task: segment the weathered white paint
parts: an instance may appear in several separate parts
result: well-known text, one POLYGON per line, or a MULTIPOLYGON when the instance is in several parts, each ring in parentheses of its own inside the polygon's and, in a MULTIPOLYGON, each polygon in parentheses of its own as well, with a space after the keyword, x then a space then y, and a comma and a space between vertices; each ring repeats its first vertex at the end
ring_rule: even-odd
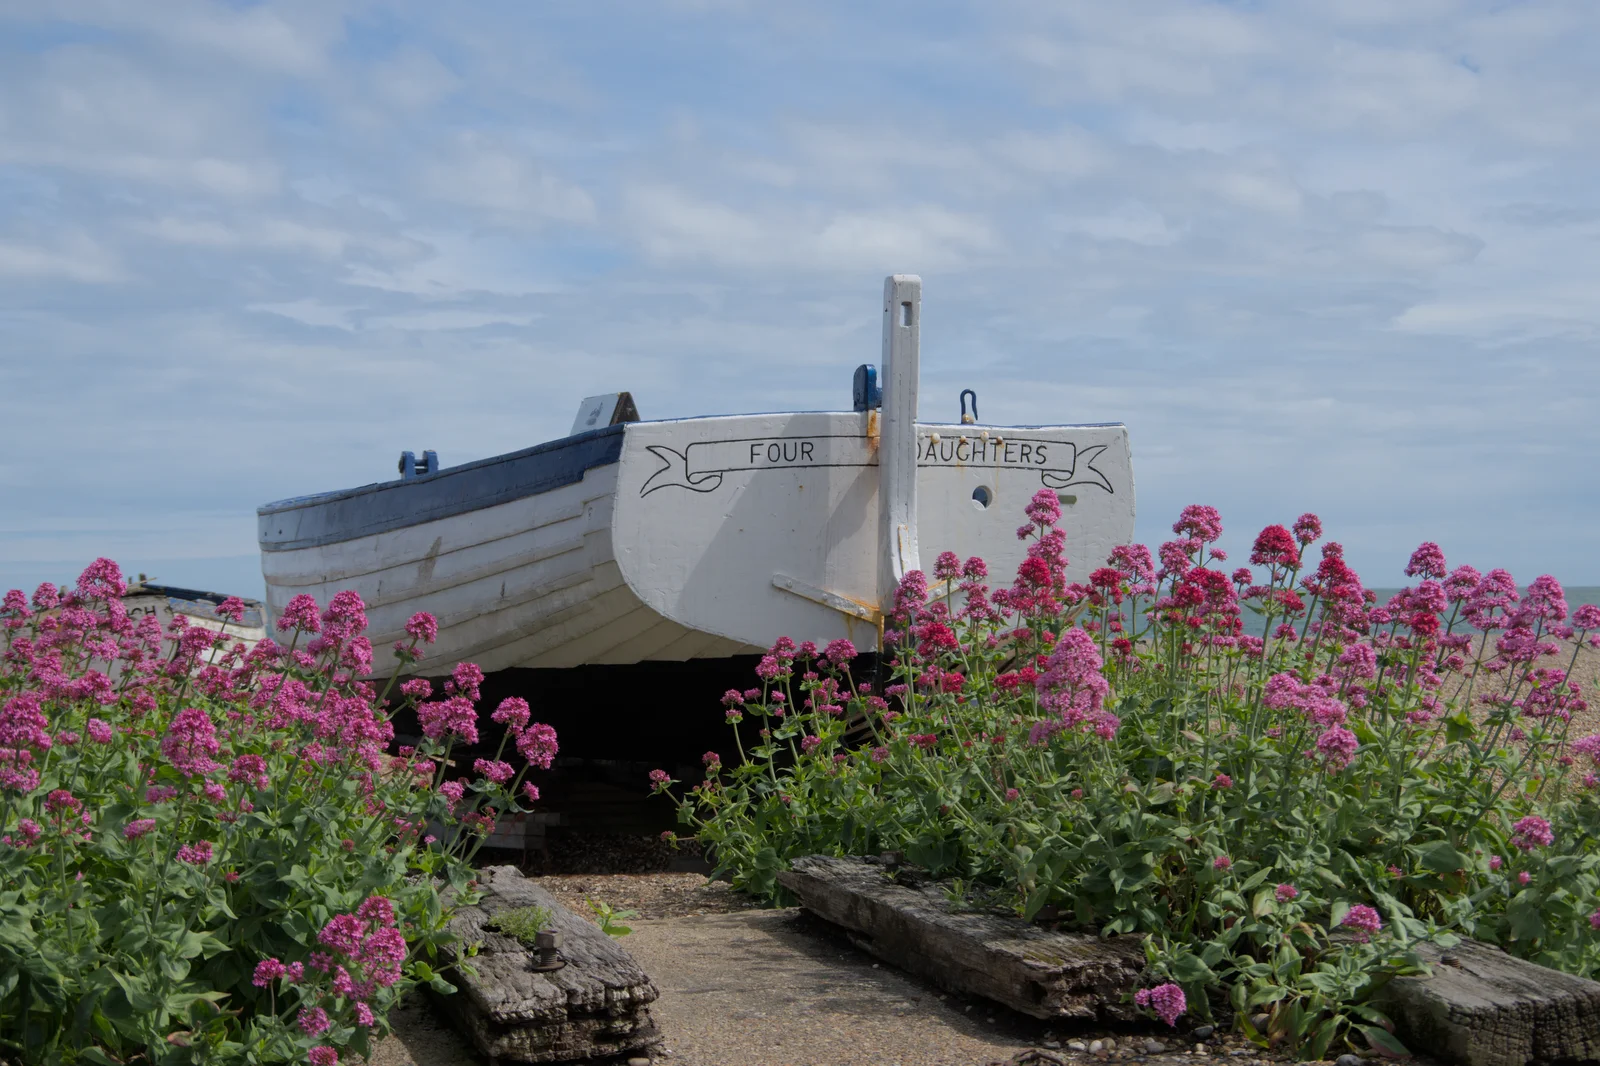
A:
MULTIPOLYGON (((200 655, 203 663, 220 662, 235 643, 243 643, 247 651, 266 637, 265 627, 222 621, 176 608, 168 596, 137 587, 121 598, 122 605, 128 616, 136 621, 146 615, 153 615, 161 625, 163 633, 167 633, 176 615, 183 615, 189 627, 206 629, 223 634, 226 640, 224 648, 207 650, 200 655)), ((161 652, 162 656, 171 656, 175 643, 169 638, 164 638, 161 652)))
MULTIPOLYGON (((874 413, 841 412, 738 416, 629 424, 617 482, 612 534, 618 568, 629 589, 650 609, 685 628, 763 647, 782 635, 822 642, 843 636, 867 648, 877 640, 882 526, 874 413)), ((1119 425, 1018 428, 923 424, 916 427, 918 508, 914 520, 922 551, 984 557, 996 584, 1009 583, 1028 546, 1014 536, 1029 498, 1047 486, 1077 500, 1062 506, 1072 580, 1081 581, 1133 533, 1134 489, 1126 428, 1119 425), (991 499, 987 508, 972 499, 980 485, 991 499)))
POLYGON ((920 367, 921 279, 914 275, 894 275, 885 279, 882 336, 883 386, 880 456, 880 569, 877 598, 885 615, 892 609, 896 589, 906 573, 921 568, 918 547, 918 490, 916 429, 920 367))

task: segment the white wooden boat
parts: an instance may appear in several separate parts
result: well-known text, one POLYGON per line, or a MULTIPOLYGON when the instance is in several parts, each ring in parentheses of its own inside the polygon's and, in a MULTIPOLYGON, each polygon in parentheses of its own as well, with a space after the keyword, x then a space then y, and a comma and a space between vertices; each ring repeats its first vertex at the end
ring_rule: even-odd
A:
POLYGON ((324 604, 339 589, 354 588, 366 602, 380 674, 394 666, 384 652, 416 610, 435 614, 441 631, 422 668, 436 674, 465 659, 491 670, 721 657, 764 650, 780 635, 822 643, 843 636, 865 651, 878 646, 882 612, 903 572, 928 566, 940 551, 985 558, 997 583, 1007 583, 1027 548, 1015 535, 1026 502, 1044 486, 1061 494, 1073 580, 1079 580, 1134 532, 1134 487, 1126 428, 1118 423, 1022 427, 917 420, 920 278, 896 274, 885 282, 882 389, 871 366, 857 370, 855 410, 637 421, 627 394, 587 399, 570 437, 442 470, 430 452, 420 466, 406 454, 399 480, 270 503, 257 511, 269 616, 275 619, 293 594, 308 593, 324 604))
MULTIPOLYGON (((123 607, 135 621, 144 615, 154 615, 160 622, 163 632, 167 632, 175 615, 182 615, 189 626, 199 627, 221 632, 227 639, 224 647, 203 653, 203 661, 210 662, 219 659, 233 644, 242 642, 248 650, 266 636, 263 604, 253 599, 240 598, 244 605, 243 616, 237 621, 225 619, 215 610, 228 598, 227 594, 177 587, 148 581, 141 573, 138 580, 130 584, 122 599, 123 607)), ((171 654, 172 644, 169 638, 164 644, 163 654, 171 654)))

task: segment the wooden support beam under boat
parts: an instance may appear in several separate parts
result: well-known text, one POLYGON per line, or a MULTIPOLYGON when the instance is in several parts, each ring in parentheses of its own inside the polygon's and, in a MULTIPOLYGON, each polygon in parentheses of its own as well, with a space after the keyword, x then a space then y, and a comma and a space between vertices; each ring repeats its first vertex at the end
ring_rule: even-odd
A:
POLYGON ((907 572, 920 569, 917 532, 918 480, 917 429, 921 279, 915 275, 892 275, 885 279, 884 292, 882 359, 884 366, 881 434, 879 448, 880 554, 879 597, 883 616, 892 612, 896 588, 907 572))

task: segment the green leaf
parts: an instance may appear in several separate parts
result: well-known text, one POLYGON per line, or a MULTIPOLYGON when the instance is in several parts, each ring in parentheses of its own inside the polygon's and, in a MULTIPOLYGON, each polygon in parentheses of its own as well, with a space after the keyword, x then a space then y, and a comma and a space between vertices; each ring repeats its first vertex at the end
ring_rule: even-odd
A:
POLYGON ((1440 874, 1450 874, 1469 867, 1469 862, 1465 856, 1446 840, 1435 840, 1418 848, 1418 861, 1423 869, 1440 874))
POLYGON ((1207 964, 1198 956, 1186 952, 1172 962, 1170 968, 1173 978, 1180 984, 1210 983, 1215 980, 1215 974, 1207 964))
POLYGON ((1399 1039, 1385 1029, 1377 1026, 1363 1025, 1357 1027, 1372 1048, 1384 1056, 1394 1058, 1408 1058, 1412 1055, 1399 1039))
POLYGON ((1462 710, 1444 719, 1446 739, 1450 744, 1468 740, 1478 732, 1477 727, 1466 710, 1462 710))

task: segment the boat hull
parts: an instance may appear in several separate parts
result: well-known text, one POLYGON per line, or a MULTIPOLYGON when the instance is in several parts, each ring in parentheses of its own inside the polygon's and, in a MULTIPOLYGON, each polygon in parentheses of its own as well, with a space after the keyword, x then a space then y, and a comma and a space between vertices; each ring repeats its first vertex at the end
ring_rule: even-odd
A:
MULTIPOLYGON (((871 411, 740 416, 622 424, 426 476, 267 505, 259 513, 267 611, 275 620, 293 595, 306 592, 323 604, 337 591, 351 587, 366 601, 378 674, 394 668, 388 650, 413 612, 430 611, 439 621, 440 635, 421 668, 435 674, 465 660, 489 670, 722 657, 758 651, 780 636, 823 643, 841 636, 869 649, 879 640, 878 413, 871 411)), ((1007 583, 1027 548, 1015 535, 1026 502, 1043 487, 1060 495, 1073 580, 1083 580, 1114 546, 1133 538, 1134 490, 1126 429, 1120 425, 1015 428, 917 425, 918 536, 926 569, 940 551, 985 558, 996 583, 1007 583)))

